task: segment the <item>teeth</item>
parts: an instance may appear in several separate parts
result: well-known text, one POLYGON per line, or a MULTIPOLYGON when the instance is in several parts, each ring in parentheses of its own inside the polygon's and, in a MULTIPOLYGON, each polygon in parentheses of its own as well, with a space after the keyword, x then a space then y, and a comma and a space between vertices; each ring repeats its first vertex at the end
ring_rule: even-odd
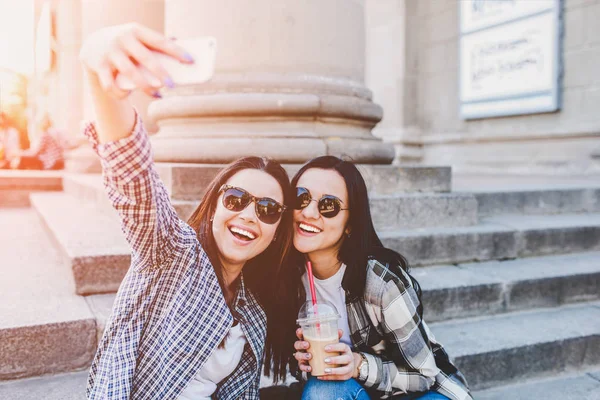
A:
POLYGON ((303 223, 300 223, 299 226, 301 229, 306 231, 315 233, 319 233, 322 231, 312 226, 307 225, 303 223))
POLYGON ((231 227, 230 230, 235 233, 245 236, 252 240, 253 239, 255 239, 255 237, 251 232, 235 227, 231 227))

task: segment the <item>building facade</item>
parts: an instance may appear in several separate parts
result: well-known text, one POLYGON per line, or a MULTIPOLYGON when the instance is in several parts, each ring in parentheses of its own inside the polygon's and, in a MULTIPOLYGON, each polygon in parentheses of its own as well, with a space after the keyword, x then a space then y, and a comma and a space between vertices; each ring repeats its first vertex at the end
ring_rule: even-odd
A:
MULTIPOLYGON (((219 42, 217 74, 209 86, 175 92, 150 106, 151 124, 158 161, 224 162, 250 151, 269 155, 295 164, 322 153, 345 154, 360 162, 373 163, 405 162, 453 166, 455 172, 586 175, 600 173, 600 40, 600 29, 596 22, 600 14, 600 0, 557 0, 560 8, 560 65, 563 71, 558 84, 561 99, 559 111, 465 120, 460 113, 460 15, 462 2, 453 0, 344 0, 253 2, 251 6, 238 0, 220 2, 173 0, 135 0, 124 2, 113 0, 50 0, 55 26, 55 63, 40 81, 46 93, 46 105, 58 125, 75 135, 82 119, 91 117, 77 55, 82 42, 89 33, 103 26, 135 21, 180 38, 214 34, 219 42), (394 147, 374 139, 370 132, 394 147)), ((145 117, 151 100, 136 93, 133 100, 145 117)), ((36 0, 38 13, 46 1, 36 0)), ((508 8, 520 1, 503 1, 508 8)), ((476 8, 486 1, 472 1, 476 8)))

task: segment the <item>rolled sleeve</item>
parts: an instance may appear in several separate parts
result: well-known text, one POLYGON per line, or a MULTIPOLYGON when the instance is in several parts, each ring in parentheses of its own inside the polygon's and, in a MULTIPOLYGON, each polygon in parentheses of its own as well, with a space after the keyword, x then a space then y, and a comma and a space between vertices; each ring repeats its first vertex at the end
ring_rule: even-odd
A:
POLYGON ((105 177, 111 179, 117 177, 122 183, 126 184, 135 179, 149 169, 152 164, 152 152, 150 142, 142 121, 137 112, 135 124, 130 135, 126 137, 116 141, 105 143, 99 143, 95 124, 91 122, 86 123, 83 130, 85 135, 91 143, 94 150, 100 158, 105 177))
POLYGON ((154 268, 169 264, 178 242, 182 240, 183 234, 181 223, 171 203, 168 192, 154 168, 150 142, 141 120, 136 112, 136 121, 130 136, 108 143, 99 143, 95 125, 91 123, 84 125, 84 134, 89 140, 100 158, 103 169, 104 184, 110 201, 121 217, 121 227, 132 249, 132 263, 136 272, 149 267, 154 268))

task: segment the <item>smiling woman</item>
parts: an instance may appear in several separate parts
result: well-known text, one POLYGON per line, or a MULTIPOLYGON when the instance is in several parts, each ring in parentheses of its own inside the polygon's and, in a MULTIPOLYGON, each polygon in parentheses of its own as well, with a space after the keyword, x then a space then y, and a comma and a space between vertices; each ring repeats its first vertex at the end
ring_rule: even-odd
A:
POLYGON ((273 286, 278 287, 279 272, 291 244, 292 231, 291 214, 283 212, 293 197, 287 174, 279 163, 260 157, 244 157, 225 167, 209 185, 200 204, 187 223, 179 219, 170 201, 167 191, 155 170, 149 138, 140 117, 126 99, 129 93, 115 86, 114 77, 122 73, 139 88, 151 93, 164 86, 174 86, 172 79, 154 58, 151 49, 182 63, 190 64, 194 61, 182 48, 159 33, 140 25, 130 24, 103 29, 89 36, 82 49, 81 55, 98 123, 88 126, 86 132, 102 162, 105 184, 110 200, 121 216, 121 224, 132 250, 132 264, 119 289, 111 316, 90 370, 87 391, 88 399, 122 398, 167 399, 257 399, 263 361, 267 370, 274 367, 277 378, 285 376, 285 364, 289 351, 276 333, 276 322, 281 319, 272 306, 275 302, 273 286), (152 85, 140 72, 143 68, 155 74, 152 85))

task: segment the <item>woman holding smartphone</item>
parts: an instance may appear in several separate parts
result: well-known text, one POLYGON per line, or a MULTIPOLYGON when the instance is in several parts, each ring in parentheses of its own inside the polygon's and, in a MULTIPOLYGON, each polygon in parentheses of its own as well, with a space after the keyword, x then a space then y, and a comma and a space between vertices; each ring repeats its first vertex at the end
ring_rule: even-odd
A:
POLYGON ((131 24, 99 30, 86 40, 80 55, 89 84, 97 119, 96 125, 87 126, 85 132, 101 159, 105 186, 112 203, 119 213, 123 229, 132 251, 131 266, 118 291, 112 312, 92 365, 88 381, 87 394, 88 399, 258 399, 259 380, 265 349, 268 362, 282 353, 283 347, 266 328, 267 317, 277 319, 265 305, 273 304, 270 292, 291 243, 291 213, 283 213, 290 199, 289 179, 284 169, 275 162, 256 157, 243 158, 229 165, 212 181, 202 202, 187 223, 178 218, 154 167, 148 136, 139 117, 126 98, 128 93, 115 86, 115 76, 120 73, 150 95, 158 96, 157 89, 174 84, 150 50, 158 51, 184 63, 194 62, 184 50, 158 33, 138 25, 131 24), (140 74, 142 66, 151 72, 151 76, 140 74))
MULTIPOLYGON (((310 295, 308 279, 304 267, 306 257, 311 261, 318 301, 327 300, 335 306, 340 317, 340 343, 324 348, 331 355, 324 360, 330 367, 325 369, 325 375, 308 379, 304 387, 302 399, 443 399, 462 400, 471 399, 465 379, 452 363, 441 345, 437 342, 422 318, 423 312, 420 287, 408 271, 408 263, 402 255, 383 246, 375 231, 370 213, 367 189, 361 174, 352 163, 330 156, 315 158, 303 166, 291 181, 296 193, 294 216, 294 262, 288 270, 287 293, 299 293, 298 298, 292 298, 287 308, 297 311, 310 295)), ((303 340, 302 330, 298 328, 294 339, 294 311, 287 313, 288 339, 295 349, 294 357, 300 371, 299 380, 306 380, 311 371, 308 361, 312 357, 309 342, 303 340)))

